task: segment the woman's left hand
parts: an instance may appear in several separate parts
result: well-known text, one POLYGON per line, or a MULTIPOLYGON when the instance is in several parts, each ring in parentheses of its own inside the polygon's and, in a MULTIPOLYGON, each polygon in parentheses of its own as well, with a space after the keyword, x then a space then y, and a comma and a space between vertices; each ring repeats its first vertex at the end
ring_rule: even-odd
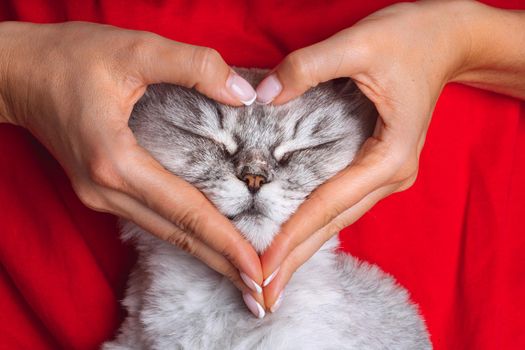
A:
POLYGON ((414 183, 418 170, 419 157, 435 105, 444 85, 450 81, 460 81, 517 96, 525 96, 525 79, 519 80, 525 72, 524 48, 518 44, 525 38, 524 13, 499 10, 475 2, 465 1, 445 2, 429 1, 393 5, 371 15, 350 28, 342 31, 324 41, 291 53, 257 88, 258 102, 282 104, 321 82, 340 77, 351 77, 360 89, 376 106, 379 116, 374 133, 364 144, 351 165, 314 191, 298 210, 282 227, 271 246, 262 256, 261 260, 265 282, 264 295, 266 305, 274 305, 269 309, 274 312, 282 300, 280 295, 294 272, 316 252, 330 238, 355 221, 380 200, 393 193, 407 189, 414 183), (504 33, 516 33, 514 39, 504 33))

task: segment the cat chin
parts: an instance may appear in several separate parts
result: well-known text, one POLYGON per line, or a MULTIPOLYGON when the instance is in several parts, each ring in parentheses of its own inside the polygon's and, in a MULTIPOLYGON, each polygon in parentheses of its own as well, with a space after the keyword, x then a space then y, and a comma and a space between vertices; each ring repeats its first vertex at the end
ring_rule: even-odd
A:
POLYGON ((237 228, 252 245, 259 254, 263 253, 270 245, 278 231, 281 224, 261 214, 242 214, 235 217, 232 221, 237 228))

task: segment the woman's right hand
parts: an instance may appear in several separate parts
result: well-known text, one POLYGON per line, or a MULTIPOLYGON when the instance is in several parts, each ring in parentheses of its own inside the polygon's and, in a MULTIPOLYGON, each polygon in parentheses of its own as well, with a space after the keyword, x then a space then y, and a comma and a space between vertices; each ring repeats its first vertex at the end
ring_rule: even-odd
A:
MULTIPOLYGON (((8 122, 26 128, 46 146, 66 171, 78 196, 84 204, 93 209, 114 214, 132 221, 155 235, 172 243, 195 256, 220 273, 226 276, 242 291, 247 292, 246 284, 253 290, 263 282, 259 258, 252 246, 243 238, 229 221, 193 186, 168 172, 142 148, 137 143, 127 123, 134 104, 143 94, 148 84, 166 82, 194 88, 219 102, 234 105, 252 103, 256 96, 253 88, 232 70, 215 50, 175 42, 150 33, 126 30, 104 25, 78 22, 42 25, 25 23, 6 22, 0 24, 0 122, 8 122), (254 281, 243 283, 239 271, 254 281)), ((251 292, 262 306, 262 294, 251 292)))

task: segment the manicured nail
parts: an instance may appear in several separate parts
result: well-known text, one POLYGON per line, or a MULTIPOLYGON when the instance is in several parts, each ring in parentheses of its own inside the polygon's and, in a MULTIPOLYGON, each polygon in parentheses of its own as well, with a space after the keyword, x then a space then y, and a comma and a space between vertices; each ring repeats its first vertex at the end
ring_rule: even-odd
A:
POLYGON ((279 95, 282 90, 282 85, 276 75, 272 74, 264 79, 258 86, 256 90, 257 102, 261 104, 267 104, 273 101, 275 97, 279 95))
POLYGON ((243 295, 243 299, 245 303, 248 308, 257 318, 261 319, 265 316, 265 312, 261 305, 248 293, 244 293, 243 295))
POLYGON ((283 291, 281 291, 277 299, 274 304, 270 309, 271 312, 274 313, 278 310, 282 303, 283 299, 283 291))
POLYGON ((262 289, 260 285, 259 285, 244 273, 242 272, 240 272, 240 277, 249 288, 259 294, 262 293, 262 289))
POLYGON ((271 282, 275 277, 279 271, 280 267, 278 267, 275 271, 268 276, 263 282, 263 287, 265 287, 271 283, 271 282))
POLYGON ((256 93, 252 86, 244 79, 240 76, 234 72, 231 72, 226 84, 232 93, 245 105, 250 105, 254 102, 257 97, 256 93))

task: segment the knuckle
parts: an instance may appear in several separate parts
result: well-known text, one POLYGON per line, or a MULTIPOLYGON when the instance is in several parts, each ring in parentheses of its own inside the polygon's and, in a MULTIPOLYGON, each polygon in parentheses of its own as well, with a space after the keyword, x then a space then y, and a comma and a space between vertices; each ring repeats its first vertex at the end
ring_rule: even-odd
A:
POLYGON ((417 178, 417 170, 416 173, 411 176, 404 181, 403 181, 401 185, 396 191, 397 192, 405 191, 413 186, 417 178))
POLYGON ((313 192, 309 198, 310 198, 318 202, 318 207, 323 209, 322 213, 323 215, 323 222, 328 223, 345 211, 347 209, 343 203, 336 202, 327 198, 322 194, 318 190, 317 192, 313 192))
POLYGON ((346 209, 348 209, 346 205, 342 203, 337 203, 337 202, 333 204, 332 205, 327 212, 327 215, 325 219, 325 222, 331 222, 338 217, 343 213, 344 213, 346 209))
POLYGON ((133 36, 128 44, 127 49, 128 54, 132 57, 136 57, 142 55, 153 47, 157 41, 158 36, 152 33, 148 32, 140 31, 136 31, 138 32, 133 32, 133 36))
POLYGON ((294 237, 294 235, 288 231, 283 231, 285 232, 280 232, 274 239, 272 242, 271 246, 279 246, 279 249, 285 252, 291 252, 296 245, 299 244, 298 239, 294 237))
MULTIPOLYGON (((373 143, 369 144, 369 149, 373 149, 374 158, 373 159, 373 163, 378 165, 378 170, 382 172, 385 175, 382 181, 384 185, 397 185, 397 191, 402 191, 411 187, 414 183, 417 177, 419 165, 419 158, 418 151, 414 149, 407 149, 403 146, 386 144, 379 141, 373 141, 373 143)), ((370 139, 365 142, 365 146, 370 139)))
POLYGON ((374 46, 372 40, 368 38, 353 37, 347 40, 346 50, 350 52, 352 56, 354 64, 359 66, 364 67, 377 59, 377 50, 374 46))
POLYGON ((171 244, 172 244, 191 255, 195 255, 195 246, 193 238, 187 234, 184 233, 176 230, 169 234, 165 240, 171 244))
POLYGON ((242 281, 239 274, 239 270, 232 265, 233 264, 228 264, 224 269, 222 272, 222 274, 228 278, 231 282, 235 283, 239 283, 242 281))
POLYGON ((195 208, 191 207, 184 207, 186 208, 181 208, 181 210, 172 215, 171 220, 174 224, 178 226, 182 231, 187 232, 198 232, 201 222, 201 216, 199 210, 195 210, 195 208))
POLYGON ((121 180, 118 174, 117 166, 104 156, 97 156, 89 161, 87 170, 90 180, 94 183, 100 186, 108 188, 117 189, 121 187, 121 180))
POLYGON ((286 263, 281 266, 280 274, 282 274, 286 279, 287 280, 295 273, 304 262, 299 256, 298 254, 289 254, 291 255, 287 258, 286 263))
POLYGON ((243 237, 239 234, 228 239, 229 243, 227 244, 222 244, 219 248, 219 252, 229 261, 233 263, 239 263, 239 257, 238 248, 243 246, 247 243, 243 237))
POLYGON ((229 264, 221 273, 232 283, 240 289, 243 290, 247 289, 247 288, 244 283, 240 277, 238 269, 236 269, 233 265, 229 264))
POLYGON ((312 68, 308 60, 303 51, 299 50, 288 55, 285 59, 285 63, 288 67, 289 72, 291 75, 291 79, 302 82, 307 85, 311 87, 316 85, 312 75, 312 68))
POLYGON ((395 168, 397 170, 391 180, 392 183, 398 183, 402 184, 401 188, 407 189, 412 186, 416 179, 417 178, 419 162, 417 155, 412 155, 407 157, 397 157, 395 160, 395 168))
POLYGON ((159 36, 153 33, 140 31, 128 31, 129 36, 127 40, 123 40, 119 47, 119 49, 115 51, 114 55, 116 67, 120 70, 124 67, 132 66, 139 62, 149 62, 154 57, 154 53, 153 49, 158 45, 158 40, 159 36))
POLYGON ((327 235, 330 237, 336 234, 345 228, 348 224, 344 218, 336 218, 330 222, 325 228, 323 228, 327 235))
POLYGON ((74 190, 81 202, 87 207, 93 210, 98 211, 107 211, 107 202, 101 193, 92 186, 82 183, 80 184, 73 184, 74 190))
POLYGON ((204 47, 200 47, 196 46, 194 49, 191 62, 194 64, 193 69, 198 76, 210 76, 214 74, 216 70, 216 67, 222 63, 222 58, 218 51, 212 48, 204 47))

